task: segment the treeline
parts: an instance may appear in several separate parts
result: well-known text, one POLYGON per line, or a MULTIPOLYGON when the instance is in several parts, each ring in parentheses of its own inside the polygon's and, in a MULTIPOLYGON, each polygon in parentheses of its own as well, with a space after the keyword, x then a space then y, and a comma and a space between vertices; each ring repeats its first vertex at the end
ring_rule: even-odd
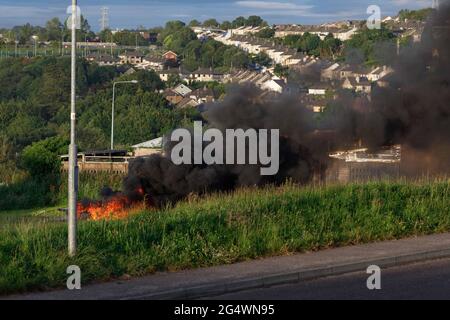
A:
POLYGON ((248 54, 236 47, 232 46, 227 46, 212 39, 199 39, 194 31, 182 21, 169 21, 159 35, 159 39, 166 50, 171 50, 179 54, 182 59, 183 66, 191 72, 199 68, 213 68, 217 70, 225 72, 233 68, 242 68, 250 63, 251 59, 248 54))
POLYGON ((282 39, 282 43, 285 45, 295 49, 300 52, 324 58, 332 58, 341 51, 342 43, 339 39, 334 38, 332 34, 327 35, 323 40, 317 35, 306 32, 302 35, 289 35, 282 39))
MULTIPOLYGON (((70 99, 70 60, 66 58, 36 58, 34 59, 5 59, 0 62, 0 138, 0 183, 9 182, 15 179, 11 176, 24 171, 31 173, 45 173, 45 170, 32 170, 29 165, 34 161, 24 161, 24 150, 36 148, 39 152, 29 152, 28 156, 40 154, 50 161, 45 167, 52 169, 51 161, 58 150, 61 155, 62 148, 51 148, 48 153, 42 153, 42 146, 53 145, 54 140, 68 142, 70 99)), ((136 79, 140 81, 138 85, 124 85, 117 88, 116 97, 115 125, 116 129, 115 136, 117 147, 126 148, 131 145, 158 137, 172 129, 189 122, 197 115, 195 110, 183 110, 173 109, 159 92, 166 86, 153 71, 139 71, 131 75, 122 75, 121 70, 114 67, 101 67, 78 60, 77 65, 77 101, 78 143, 81 150, 98 149, 106 149, 109 145, 111 122, 112 81, 136 79)))
MULTIPOLYGON (((20 45, 29 44, 34 44, 34 36, 38 42, 52 42, 59 43, 62 41, 69 41, 71 37, 71 30, 68 29, 66 24, 62 22, 59 18, 55 17, 47 22, 44 27, 40 26, 34 26, 28 23, 21 26, 16 26, 10 29, 1 29, 0 32, 4 37, 0 41, 7 44, 14 44, 16 40, 20 45)), ((86 19, 82 15, 80 28, 77 32, 77 41, 84 41, 87 39, 93 39, 97 36, 91 29, 91 27, 86 19)))
POLYGON ((433 12, 433 8, 424 8, 426 9, 416 10, 410 10, 406 9, 400 10, 399 15, 398 15, 400 20, 403 21, 408 20, 419 21, 423 21, 427 19, 429 15, 433 12))
POLYGON ((227 20, 220 23, 215 19, 208 19, 202 22, 195 19, 190 21, 188 25, 190 27, 194 27, 201 26, 206 27, 219 28, 225 30, 246 26, 257 27, 263 27, 268 26, 268 23, 258 16, 253 15, 246 18, 247 17, 240 16, 236 18, 232 21, 227 20))

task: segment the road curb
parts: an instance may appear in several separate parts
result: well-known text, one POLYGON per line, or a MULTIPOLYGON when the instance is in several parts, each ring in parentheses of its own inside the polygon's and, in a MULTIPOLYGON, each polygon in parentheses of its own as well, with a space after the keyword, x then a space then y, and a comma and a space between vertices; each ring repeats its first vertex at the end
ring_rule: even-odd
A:
POLYGON ((331 265, 305 269, 305 268, 293 271, 292 270, 285 272, 229 281, 214 282, 203 285, 156 292, 151 292, 125 297, 121 300, 166 300, 189 299, 196 299, 204 297, 220 295, 242 291, 298 282, 301 281, 309 280, 355 272, 365 272, 368 266, 372 265, 376 265, 381 268, 385 268, 420 262, 445 258, 450 258, 450 248, 431 251, 423 251, 396 256, 370 259, 332 266, 331 265))

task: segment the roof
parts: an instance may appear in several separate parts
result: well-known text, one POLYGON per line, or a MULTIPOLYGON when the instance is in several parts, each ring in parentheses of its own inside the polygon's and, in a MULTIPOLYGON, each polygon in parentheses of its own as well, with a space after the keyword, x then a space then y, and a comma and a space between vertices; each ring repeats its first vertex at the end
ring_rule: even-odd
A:
POLYGON ((164 90, 163 95, 165 97, 181 96, 181 94, 180 94, 173 89, 169 88, 168 88, 164 90))
POLYGON ((168 54, 172 54, 176 56, 178 56, 176 53, 170 50, 166 52, 161 56, 166 56, 168 54))
POLYGON ((162 148, 163 143, 163 139, 164 138, 161 137, 138 144, 132 146, 133 149, 142 148, 162 148))
POLYGON ((192 92, 192 90, 187 86, 183 84, 180 84, 173 88, 173 91, 183 96, 183 97, 192 92))
POLYGON ((208 88, 202 88, 194 91, 189 94, 190 97, 195 96, 197 99, 200 98, 214 97, 214 93, 212 89, 208 88))
POLYGON ((208 68, 200 68, 195 71, 191 73, 193 74, 210 75, 221 75, 221 73, 217 72, 212 69, 208 68))
POLYGON ((198 105, 198 104, 196 100, 188 96, 184 98, 176 105, 176 106, 180 108, 193 107, 198 105))
POLYGON ((134 52, 126 52, 119 55, 120 56, 135 57, 144 57, 144 55, 143 54, 136 51, 132 51, 134 52))
POLYGON ((150 62, 157 63, 164 63, 165 61, 166 60, 162 57, 157 56, 147 55, 145 58, 145 60, 150 62))

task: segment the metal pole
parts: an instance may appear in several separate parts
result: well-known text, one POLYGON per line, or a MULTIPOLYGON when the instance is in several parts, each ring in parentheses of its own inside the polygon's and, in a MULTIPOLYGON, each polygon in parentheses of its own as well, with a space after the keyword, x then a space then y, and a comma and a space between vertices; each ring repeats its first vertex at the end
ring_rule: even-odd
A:
POLYGON ((114 150, 114 121, 115 103, 115 89, 116 83, 114 83, 113 85, 113 89, 112 106, 112 113, 111 120, 112 118, 111 129, 111 150, 114 150))
POLYGON ((71 59, 71 116, 70 114, 71 124, 70 137, 71 141, 69 149, 69 158, 68 197, 68 252, 71 257, 75 256, 77 251, 77 192, 78 182, 77 184, 78 176, 77 157, 76 134, 75 128, 76 124, 76 44, 77 10, 77 0, 72 0, 72 36, 71 59))

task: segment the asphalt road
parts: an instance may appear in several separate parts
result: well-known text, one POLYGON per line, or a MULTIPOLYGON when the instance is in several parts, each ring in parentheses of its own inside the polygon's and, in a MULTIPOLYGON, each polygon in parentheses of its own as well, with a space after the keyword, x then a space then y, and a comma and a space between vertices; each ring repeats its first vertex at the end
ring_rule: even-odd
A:
POLYGON ((446 259, 385 269, 381 271, 381 290, 368 290, 366 283, 369 275, 365 273, 355 273, 285 285, 240 292, 208 298, 214 300, 218 299, 235 300, 346 300, 360 299, 368 300, 405 300, 450 299, 450 259, 446 259))

